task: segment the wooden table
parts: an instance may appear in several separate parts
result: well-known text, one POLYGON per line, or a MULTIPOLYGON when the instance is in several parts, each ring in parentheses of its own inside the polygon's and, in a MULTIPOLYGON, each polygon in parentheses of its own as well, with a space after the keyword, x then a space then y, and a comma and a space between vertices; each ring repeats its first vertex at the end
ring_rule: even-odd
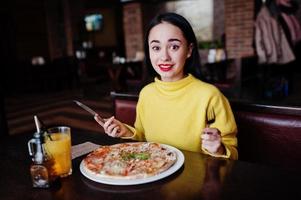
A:
MULTIPOLYGON (((49 189, 33 189, 29 172, 29 167, 31 163, 27 148, 27 141, 33 136, 26 134, 18 136, 12 136, 0 140, 0 154, 1 158, 0 167, 1 176, 0 181, 0 199, 37 199, 41 200, 54 199, 70 199, 74 200, 79 199, 91 200, 96 199, 116 199, 120 200, 129 199, 183 199, 187 200, 192 199, 235 199, 239 200, 244 199, 301 199, 300 181, 301 177, 299 172, 281 170, 276 168, 239 161, 222 160, 208 157, 200 154, 184 151, 185 159, 184 166, 174 174, 166 178, 151 183, 129 186, 115 186, 98 183, 92 181, 83 176, 79 170, 79 165, 83 157, 80 157, 73 160, 73 174, 66 178, 61 179, 61 184, 49 189)), ((112 144, 123 141, 120 139, 115 139, 99 133, 92 133, 87 131, 73 130, 72 131, 72 141, 73 145, 88 141, 100 144, 112 144)))

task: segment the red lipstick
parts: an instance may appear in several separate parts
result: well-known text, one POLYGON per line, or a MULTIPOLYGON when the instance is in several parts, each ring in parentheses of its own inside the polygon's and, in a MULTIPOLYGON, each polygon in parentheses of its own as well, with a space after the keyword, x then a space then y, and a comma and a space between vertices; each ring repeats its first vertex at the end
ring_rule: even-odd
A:
POLYGON ((160 64, 158 65, 161 71, 166 72, 171 70, 173 66, 174 65, 168 64, 160 64))

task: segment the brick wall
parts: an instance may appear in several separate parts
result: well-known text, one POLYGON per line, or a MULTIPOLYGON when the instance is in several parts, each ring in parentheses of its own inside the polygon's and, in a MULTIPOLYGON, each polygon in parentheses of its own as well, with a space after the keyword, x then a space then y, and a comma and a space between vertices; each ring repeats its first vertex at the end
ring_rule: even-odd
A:
POLYGON ((143 35, 142 22, 141 15, 142 17, 141 8, 141 4, 139 3, 129 3, 131 4, 126 4, 123 8, 123 12, 124 16, 123 19, 124 33, 125 41, 126 57, 129 59, 134 59, 136 56, 136 52, 140 52, 143 51, 143 35))
MULTIPOLYGON (((227 54, 229 58, 240 58, 244 57, 253 56, 255 52, 253 47, 254 33, 254 10, 255 5, 254 0, 224 0, 224 8, 220 6, 218 8, 224 9, 225 15, 219 13, 220 16, 224 16, 225 26, 219 26, 219 30, 215 27, 215 32, 219 32, 219 34, 215 33, 216 37, 215 39, 220 39, 221 34, 223 28, 225 28, 226 40, 226 44, 227 54)), ((128 58, 134 57, 136 50, 141 50, 144 48, 140 45, 143 44, 142 37, 143 39, 142 28, 142 22, 140 21, 138 16, 141 16, 141 9, 140 4, 136 3, 132 3, 127 5, 123 7, 124 17, 123 21, 124 25, 125 38, 126 54, 128 58), (135 22, 135 26, 133 22, 135 22)), ((215 4, 219 4, 220 0, 215 0, 215 4)))
POLYGON ((224 0, 214 0, 213 7, 213 40, 221 40, 222 36, 225 32, 225 7, 224 0))
POLYGON ((252 45, 254 36, 254 0, 225 0, 225 24, 226 42, 226 46, 227 54, 229 58, 239 58, 246 57, 254 55, 254 49, 252 45))

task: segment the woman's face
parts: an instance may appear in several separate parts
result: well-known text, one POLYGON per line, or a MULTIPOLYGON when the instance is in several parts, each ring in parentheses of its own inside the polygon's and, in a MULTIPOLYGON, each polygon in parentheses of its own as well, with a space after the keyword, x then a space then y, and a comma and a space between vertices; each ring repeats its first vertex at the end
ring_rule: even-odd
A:
POLYGON ((186 59, 191 56, 192 48, 192 44, 187 44, 187 41, 183 35, 182 31, 178 27, 166 22, 163 22, 153 27, 150 31, 148 39, 149 49, 149 54, 151 63, 154 69, 160 76, 162 81, 170 82, 179 80, 184 77, 184 66, 186 59))

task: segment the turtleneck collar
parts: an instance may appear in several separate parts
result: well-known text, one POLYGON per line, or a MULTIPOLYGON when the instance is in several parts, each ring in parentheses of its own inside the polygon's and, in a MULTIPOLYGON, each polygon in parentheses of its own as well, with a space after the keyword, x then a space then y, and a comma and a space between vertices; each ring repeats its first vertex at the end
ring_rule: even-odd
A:
POLYGON ((165 82, 160 80, 156 77, 154 81, 155 81, 155 85, 157 89, 163 93, 169 93, 173 92, 178 91, 184 88, 194 80, 194 77, 190 74, 189 73, 186 77, 177 81, 171 82, 165 82))

